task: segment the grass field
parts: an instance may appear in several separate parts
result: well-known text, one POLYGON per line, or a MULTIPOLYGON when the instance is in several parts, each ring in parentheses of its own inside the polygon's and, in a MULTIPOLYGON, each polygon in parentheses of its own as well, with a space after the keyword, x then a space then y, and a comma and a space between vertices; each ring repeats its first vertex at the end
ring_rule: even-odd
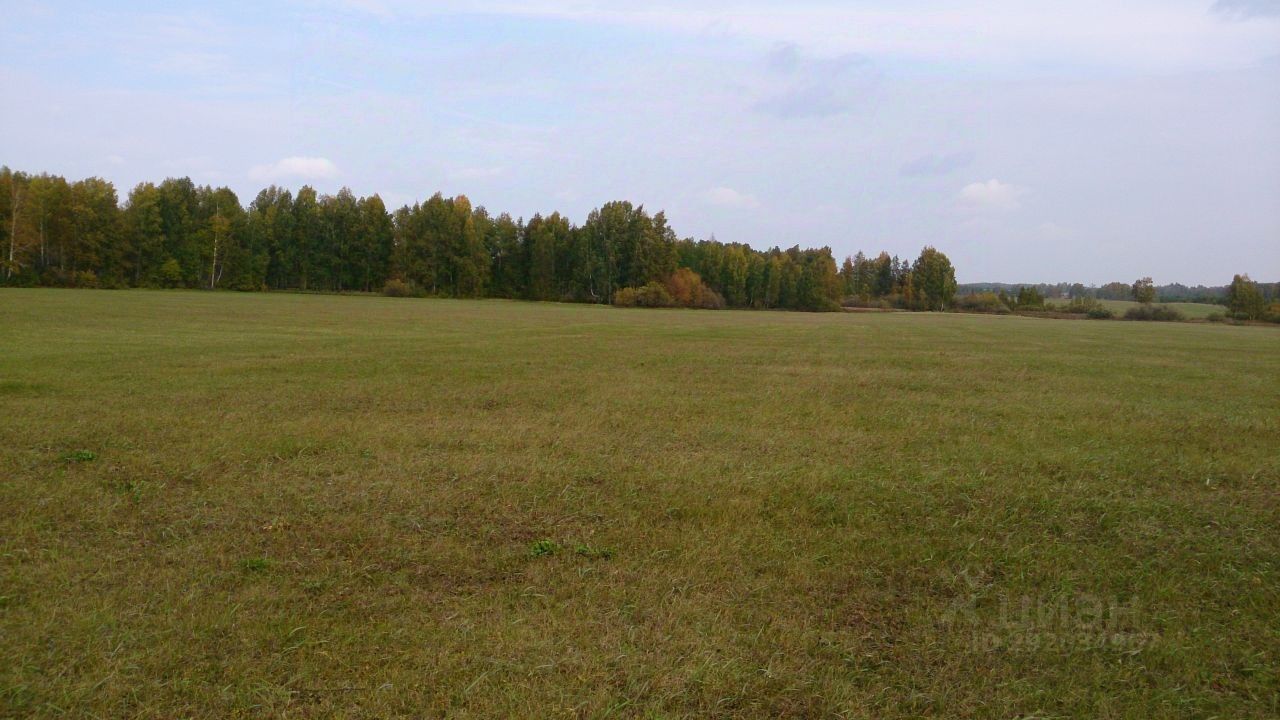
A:
MULTIPOLYGON (((1214 314, 1226 314, 1227 310, 1225 306, 1203 303, 1171 302, 1157 304, 1178 310, 1188 319, 1205 319, 1214 314)), ((1118 316, 1122 316, 1128 310, 1139 305, 1136 301, 1114 300, 1100 300, 1099 302, 1118 316)))
POLYGON ((649 311, 573 305, 199 292, 0 290, 0 716, 185 717, 894 717, 1259 718, 1280 716, 1280 330, 1191 324, 1076 322, 975 315, 649 311))

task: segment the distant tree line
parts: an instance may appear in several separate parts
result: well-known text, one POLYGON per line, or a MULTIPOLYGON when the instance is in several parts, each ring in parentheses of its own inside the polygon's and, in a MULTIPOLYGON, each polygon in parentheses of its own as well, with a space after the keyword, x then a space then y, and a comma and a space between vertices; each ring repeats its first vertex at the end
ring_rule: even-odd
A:
POLYGON ((305 185, 295 193, 273 185, 263 190, 245 207, 228 187, 198 186, 187 177, 136 185, 121 204, 113 184, 97 177, 72 182, 52 174, 30 175, 0 167, 0 284, 84 287, 171 287, 250 290, 360 291, 459 297, 495 297, 606 303, 821 310, 836 309, 845 297, 884 300, 915 309, 943 309, 955 293, 954 273, 946 256, 928 247, 914 265, 883 255, 874 260, 849 259, 840 271, 829 247, 756 250, 744 244, 678 238, 665 216, 625 202, 610 202, 591 212, 581 226, 558 213, 521 220, 473 206, 465 196, 436 196, 390 211, 378 195, 359 197, 344 189, 330 196, 305 185))
MULTIPOLYGON (((1143 277, 1126 286, 1127 296, 1120 298, 1111 293, 1102 298, 1091 292, 1067 293, 1058 297, 1066 303, 1050 302, 1038 285, 975 284, 964 286, 955 299, 955 307, 962 311, 992 313, 1015 312, 1083 316, 1095 319, 1111 319, 1117 314, 1101 300, 1123 299, 1136 301, 1137 305, 1124 309, 1123 319, 1131 320, 1182 321, 1187 319, 1175 305, 1157 304, 1157 289, 1150 277, 1143 277), (998 291, 986 289, 996 287, 998 291)), ((1276 294, 1277 283, 1263 284, 1251 280, 1248 275, 1235 275, 1231 284, 1223 288, 1225 293, 1221 301, 1228 311, 1211 313, 1206 318, 1211 321, 1260 321, 1280 323, 1280 298, 1276 294)))
MULTIPOLYGON (((1133 283, 1112 282, 1099 286, 1063 282, 1059 283, 968 283, 959 285, 957 293, 961 296, 1004 292, 1015 295, 1024 287, 1034 288, 1041 296, 1049 299, 1070 300, 1089 298, 1104 300, 1131 300, 1135 298, 1133 283)), ((1154 286, 1155 302, 1186 302, 1228 305, 1229 285, 1215 286, 1172 284, 1154 286)), ((1255 283, 1266 302, 1280 301, 1280 282, 1255 283)))

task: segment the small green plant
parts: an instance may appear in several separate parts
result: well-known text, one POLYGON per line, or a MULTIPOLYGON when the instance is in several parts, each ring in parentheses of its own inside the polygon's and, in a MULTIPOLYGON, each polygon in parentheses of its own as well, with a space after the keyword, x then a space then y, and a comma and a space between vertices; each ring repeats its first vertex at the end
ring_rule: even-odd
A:
POLYGON ((247 572, 261 572, 267 570, 270 564, 269 560, 263 556, 243 559, 240 564, 242 569, 247 572))
POLYGON ((541 557, 553 555, 560 551, 560 546, 554 540, 548 539, 541 539, 531 544, 530 549, 530 554, 534 557, 541 557))
POLYGON ((581 544, 575 547, 575 553, 579 556, 591 559, 600 559, 605 560, 612 559, 615 554, 613 550, 609 548, 599 548, 581 544))
POLYGON ((66 462, 89 462, 95 460, 97 456, 93 451, 81 449, 67 452, 62 455, 61 459, 66 462))

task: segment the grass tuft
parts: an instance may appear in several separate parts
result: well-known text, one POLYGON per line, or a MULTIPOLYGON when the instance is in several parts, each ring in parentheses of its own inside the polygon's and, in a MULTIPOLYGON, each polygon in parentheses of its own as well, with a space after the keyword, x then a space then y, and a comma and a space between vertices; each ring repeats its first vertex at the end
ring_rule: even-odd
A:
POLYGON ((541 539, 530 544, 530 555, 534 557, 545 557, 557 554, 560 550, 560 545, 552 539, 541 539))

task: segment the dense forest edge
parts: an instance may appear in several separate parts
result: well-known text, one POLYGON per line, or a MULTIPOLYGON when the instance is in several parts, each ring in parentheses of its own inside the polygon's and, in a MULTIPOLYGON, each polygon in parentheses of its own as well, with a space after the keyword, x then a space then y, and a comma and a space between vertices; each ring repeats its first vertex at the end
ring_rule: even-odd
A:
POLYGON ((466 196, 435 196, 391 211, 377 194, 359 198, 345 188, 330 196, 305 185, 295 193, 272 184, 245 206, 230 188, 196 185, 189 177, 137 184, 121 204, 114 184, 97 176, 72 182, 50 173, 35 175, 0 167, 0 285, 111 288, 139 287, 382 293, 395 296, 482 297, 614 304, 619 306, 783 309, 817 311, 851 308, 993 312, 1056 312, 1092 317, 1112 316, 1099 299, 1138 299, 1145 307, 1154 302, 1207 302, 1225 305, 1223 319, 1280 320, 1278 283, 1258 284, 1241 275, 1226 287, 1153 286, 1149 279, 1094 287, 1065 283, 1054 285, 957 284, 951 260, 935 248, 925 247, 913 262, 883 253, 846 257, 839 267, 830 247, 756 250, 745 244, 677 237, 663 212, 651 213, 626 201, 606 202, 578 226, 558 212, 520 220, 473 205, 466 196))

